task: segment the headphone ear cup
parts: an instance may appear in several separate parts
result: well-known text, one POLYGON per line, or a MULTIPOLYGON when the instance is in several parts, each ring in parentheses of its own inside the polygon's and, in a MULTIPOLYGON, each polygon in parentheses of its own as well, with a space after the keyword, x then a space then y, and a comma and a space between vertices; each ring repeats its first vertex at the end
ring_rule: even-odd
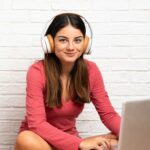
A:
POLYGON ((90 52, 91 39, 87 36, 85 36, 84 43, 84 52, 85 54, 89 54, 90 52))
POLYGON ((47 45, 46 42, 47 44, 46 40, 47 42, 47 37, 45 35, 43 38, 42 36, 41 45, 42 43, 42 48, 44 52, 44 53, 48 53, 47 45))
POLYGON ((54 42, 53 37, 49 34, 48 33, 47 37, 49 44, 49 53, 54 53, 54 42))
POLYGON ((50 53, 54 52, 54 42, 52 37, 49 33, 49 35, 43 37, 42 41, 42 45, 44 53, 50 53))

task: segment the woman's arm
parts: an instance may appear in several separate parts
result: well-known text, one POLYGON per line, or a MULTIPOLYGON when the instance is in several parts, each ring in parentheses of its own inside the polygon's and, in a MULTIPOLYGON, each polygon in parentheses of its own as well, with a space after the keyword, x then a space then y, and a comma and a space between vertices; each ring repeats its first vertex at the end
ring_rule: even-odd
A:
POLYGON ((118 136, 119 136, 120 122, 120 117, 116 111, 114 109, 109 99, 107 92, 106 93, 105 88, 102 76, 97 66, 93 63, 91 66, 90 73, 90 86, 91 100, 93 103, 102 121, 109 130, 114 134, 118 136))

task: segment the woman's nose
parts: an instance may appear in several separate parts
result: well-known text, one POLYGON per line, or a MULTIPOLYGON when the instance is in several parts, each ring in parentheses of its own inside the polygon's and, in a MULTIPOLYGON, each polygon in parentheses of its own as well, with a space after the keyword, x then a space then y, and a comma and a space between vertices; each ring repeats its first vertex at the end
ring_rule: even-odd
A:
POLYGON ((72 50, 74 49, 74 46, 73 41, 69 41, 67 47, 67 49, 72 50))

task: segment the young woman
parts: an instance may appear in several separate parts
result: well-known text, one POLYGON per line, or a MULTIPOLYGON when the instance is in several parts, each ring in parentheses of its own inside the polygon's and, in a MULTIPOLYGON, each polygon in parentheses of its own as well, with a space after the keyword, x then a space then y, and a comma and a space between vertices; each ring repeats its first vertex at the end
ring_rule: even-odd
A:
POLYGON ((119 134, 120 122, 120 117, 115 111, 110 102, 109 98, 105 89, 101 73, 95 63, 83 58, 88 41, 87 41, 85 24, 81 16, 71 13, 64 13, 62 14, 56 15, 45 33, 47 37, 51 36, 49 40, 52 49, 52 53, 46 53, 44 59, 36 62, 29 69, 27 75, 26 100, 26 116, 20 128, 20 131, 16 139, 15 150, 101 150, 103 146, 107 150, 111 150, 114 143, 116 143, 119 134), (75 125, 76 119, 83 109, 85 104, 90 102, 93 103, 102 121, 111 132, 111 134, 93 136, 85 138, 80 137, 75 125))

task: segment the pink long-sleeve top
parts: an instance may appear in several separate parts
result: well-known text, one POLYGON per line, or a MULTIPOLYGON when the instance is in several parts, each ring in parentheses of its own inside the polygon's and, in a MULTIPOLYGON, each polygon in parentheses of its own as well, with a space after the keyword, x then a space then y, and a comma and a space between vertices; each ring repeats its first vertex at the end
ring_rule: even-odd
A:
MULTIPOLYGON (((26 114, 25 118, 22 122, 20 129, 20 131, 26 130, 30 130, 34 132, 40 136, 44 139, 50 144, 60 150, 78 150, 79 145, 82 140, 79 136, 78 132, 75 127, 76 119, 82 111, 84 107, 84 104, 78 104, 74 102, 70 99, 70 100, 66 102, 62 99, 63 106, 60 108, 49 108, 45 106, 44 96, 45 86, 45 77, 44 72, 43 61, 39 61, 31 65, 27 73, 26 101, 26 114)), ((90 93, 90 98, 96 109, 102 121, 109 130, 115 134, 119 136, 120 121, 120 117, 115 111, 110 102, 109 98, 105 89, 101 73, 95 63, 87 60, 85 60, 87 63, 89 75, 90 93)))

